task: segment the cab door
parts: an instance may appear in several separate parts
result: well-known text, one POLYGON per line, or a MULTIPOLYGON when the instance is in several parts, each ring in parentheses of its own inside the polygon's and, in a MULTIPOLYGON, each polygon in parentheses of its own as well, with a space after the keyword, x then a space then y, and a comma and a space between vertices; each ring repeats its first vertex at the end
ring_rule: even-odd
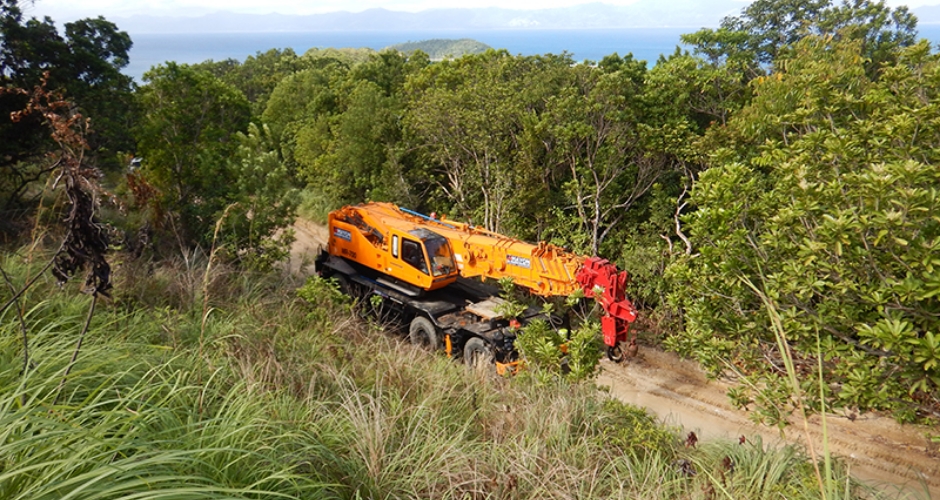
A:
POLYGON ((402 237, 400 244, 400 261, 402 264, 403 272, 402 279, 411 284, 427 289, 430 284, 430 276, 427 259, 424 249, 424 245, 420 241, 406 237, 402 237))
POLYGON ((423 245, 419 240, 403 235, 393 233, 391 237, 390 248, 391 257, 388 261, 387 273, 392 276, 407 283, 427 290, 431 281, 427 269, 427 263, 423 245))

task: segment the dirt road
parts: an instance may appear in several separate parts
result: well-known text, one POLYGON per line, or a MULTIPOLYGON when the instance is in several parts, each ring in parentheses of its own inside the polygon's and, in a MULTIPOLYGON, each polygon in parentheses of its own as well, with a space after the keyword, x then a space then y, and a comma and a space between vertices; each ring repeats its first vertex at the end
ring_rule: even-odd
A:
MULTIPOLYGON (((681 426, 696 433, 700 440, 731 439, 760 435, 765 445, 788 442, 806 446, 806 438, 802 422, 793 422, 783 437, 775 428, 752 424, 747 411, 732 408, 725 393, 729 385, 718 381, 708 381, 703 372, 695 363, 652 348, 641 348, 639 356, 619 366, 604 360, 598 384, 609 388, 612 395, 628 403, 644 407, 668 424, 681 426)), ((920 426, 899 425, 892 419, 872 414, 862 414, 851 420, 844 415, 833 415, 827 418, 829 445, 834 454, 846 459, 854 476, 885 490, 907 492, 899 498, 917 499, 940 498, 940 454, 927 437, 927 433, 940 431, 920 426)), ((294 227, 296 239, 291 252, 290 268, 295 274, 313 273, 312 262, 320 247, 325 247, 328 236, 327 228, 299 218, 294 227)), ((822 434, 819 416, 809 419, 809 435, 816 449, 822 450, 822 434)))
MULTIPOLYGON (((806 447, 807 440, 802 421, 792 421, 784 437, 777 429, 752 423, 748 412, 732 407, 725 393, 729 386, 719 381, 709 381, 695 363, 681 359, 676 355, 651 348, 641 348, 639 356, 619 366, 604 360, 598 384, 609 387, 612 395, 626 402, 644 407, 668 424, 681 426, 688 431, 694 431, 700 440, 731 439, 760 435, 764 443, 793 443, 806 447)), ((932 429, 923 426, 901 425, 892 419, 874 414, 861 414, 851 419, 841 413, 827 416, 829 447, 833 454, 844 458, 850 466, 852 475, 885 491, 905 491, 903 498, 940 498, 940 457, 927 435, 932 429)), ((809 418, 809 435, 818 454, 822 449, 822 430, 819 415, 809 418)))
POLYGON ((314 273, 313 262, 320 249, 326 247, 328 236, 327 228, 323 226, 302 218, 298 217, 293 227, 295 234, 295 240, 291 248, 290 257, 288 264, 291 272, 298 275, 309 275, 314 273))

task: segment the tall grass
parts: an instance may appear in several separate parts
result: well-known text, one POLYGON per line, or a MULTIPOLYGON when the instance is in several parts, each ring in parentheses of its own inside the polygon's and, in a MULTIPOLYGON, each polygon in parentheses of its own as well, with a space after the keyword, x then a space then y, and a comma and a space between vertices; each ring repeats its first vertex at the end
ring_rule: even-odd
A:
POLYGON ((71 342, 41 340, 36 356, 44 361, 22 377, 16 367, 5 364, 0 370, 0 452, 3 461, 0 476, 0 498, 44 499, 79 498, 220 498, 297 497, 323 489, 321 484, 293 473, 294 465, 283 457, 293 441, 291 433, 265 420, 263 402, 236 385, 222 391, 211 384, 196 386, 192 373, 185 371, 186 359, 169 359, 155 367, 135 360, 147 355, 147 348, 139 348, 132 354, 102 346, 87 348, 61 396, 56 397, 62 367, 67 363, 71 342), (197 400, 212 399, 200 414, 197 400))
MULTIPOLYGON (((12 310, 0 315, 0 499, 65 498, 374 498, 533 499, 608 498, 655 499, 742 498, 819 498, 810 462, 796 449, 767 450, 758 443, 711 445, 697 449, 681 448, 673 430, 661 427, 644 411, 606 398, 589 384, 572 384, 561 380, 537 386, 523 376, 505 380, 427 353, 359 318, 328 283, 313 279, 298 297, 296 283, 284 275, 243 273, 198 259, 156 264, 119 289, 114 302, 101 305, 89 327, 85 346, 61 391, 57 389, 86 313, 89 299, 61 292, 49 283, 28 292, 23 311, 30 342, 31 368, 23 371, 20 325, 12 310)), ((25 268, 9 262, 14 281, 26 276, 25 268)), ((863 493, 847 480, 847 498, 861 498, 863 493)))

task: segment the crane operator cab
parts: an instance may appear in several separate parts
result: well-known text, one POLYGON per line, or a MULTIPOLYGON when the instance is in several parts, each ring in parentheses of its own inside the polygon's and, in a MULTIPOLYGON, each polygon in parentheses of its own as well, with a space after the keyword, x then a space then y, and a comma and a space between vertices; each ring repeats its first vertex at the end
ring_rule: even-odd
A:
POLYGON ((442 288, 456 281, 458 274, 453 251, 449 240, 440 234, 410 222, 390 217, 380 212, 373 213, 358 207, 348 207, 330 214, 328 251, 330 255, 343 258, 359 267, 371 269, 393 279, 400 290, 419 293, 442 288))
POLYGON ((392 260, 390 264, 391 274, 411 284, 417 285, 429 290, 439 288, 456 280, 457 269, 454 263, 453 253, 448 240, 438 234, 423 228, 417 228, 406 232, 400 236, 393 231, 392 238, 392 260), (396 272, 399 268, 401 273, 396 272))

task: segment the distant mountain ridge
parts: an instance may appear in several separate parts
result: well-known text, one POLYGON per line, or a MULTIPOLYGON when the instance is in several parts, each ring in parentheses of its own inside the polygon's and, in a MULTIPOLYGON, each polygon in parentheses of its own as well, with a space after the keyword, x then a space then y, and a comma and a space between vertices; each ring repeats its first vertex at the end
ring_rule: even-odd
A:
POLYGON ((338 12, 303 16, 276 14, 257 15, 222 12, 193 17, 177 16, 172 17, 141 15, 111 18, 121 29, 133 33, 289 32, 386 30, 419 31, 505 29, 605 29, 649 27, 716 27, 723 17, 740 13, 745 4, 739 0, 678 0, 667 5, 659 0, 640 0, 628 6, 617 6, 600 3, 585 4, 571 7, 530 10, 499 8, 465 8, 433 9, 414 13, 376 9, 356 13, 338 12))

